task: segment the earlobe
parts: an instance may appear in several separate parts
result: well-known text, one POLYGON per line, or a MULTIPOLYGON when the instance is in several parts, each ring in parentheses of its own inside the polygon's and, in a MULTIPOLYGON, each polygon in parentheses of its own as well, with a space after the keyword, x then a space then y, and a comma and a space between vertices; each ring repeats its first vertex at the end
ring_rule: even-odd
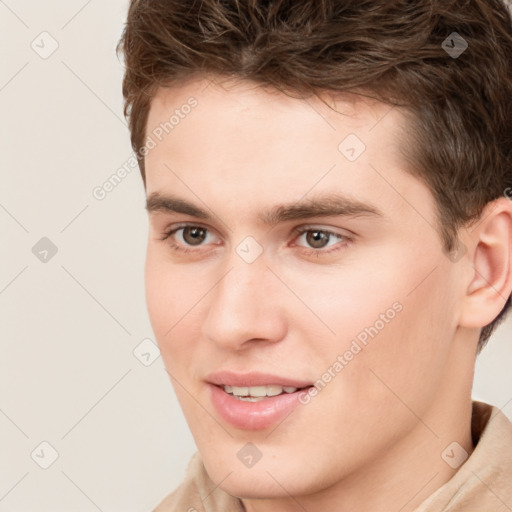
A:
POLYGON ((482 213, 480 220, 469 231, 473 249, 469 263, 472 267, 471 280, 468 286, 460 320, 460 326, 475 328, 484 327, 493 321, 499 314, 505 305, 512 290, 512 202, 506 198, 501 198, 488 204, 482 213))

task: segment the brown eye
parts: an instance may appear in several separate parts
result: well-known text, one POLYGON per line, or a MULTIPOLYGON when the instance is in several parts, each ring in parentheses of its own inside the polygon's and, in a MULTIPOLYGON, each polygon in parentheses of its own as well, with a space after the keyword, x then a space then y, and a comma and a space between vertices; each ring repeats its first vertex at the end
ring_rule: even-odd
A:
POLYGON ((309 245, 314 248, 324 248, 329 241, 330 237, 328 233, 322 231, 314 230, 309 230, 306 235, 306 240, 309 245))
POLYGON ((184 227, 182 235, 183 239, 187 244, 192 245, 199 245, 205 240, 207 231, 205 228, 197 227, 184 227))

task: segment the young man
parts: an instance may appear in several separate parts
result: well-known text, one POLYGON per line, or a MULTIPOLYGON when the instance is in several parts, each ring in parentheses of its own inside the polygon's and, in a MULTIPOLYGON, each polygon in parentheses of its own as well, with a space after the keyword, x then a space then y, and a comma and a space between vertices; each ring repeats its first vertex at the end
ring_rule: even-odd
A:
POLYGON ((150 221, 146 274, 148 311, 164 362, 198 448, 182 485, 156 507, 156 512, 185 511, 351 511, 365 512, 512 511, 512 426, 499 409, 470 400, 475 357, 509 307, 512 280, 512 21, 500 0, 246 0, 202 0, 132 0, 121 44, 126 66, 123 88, 133 147, 140 159, 150 221))

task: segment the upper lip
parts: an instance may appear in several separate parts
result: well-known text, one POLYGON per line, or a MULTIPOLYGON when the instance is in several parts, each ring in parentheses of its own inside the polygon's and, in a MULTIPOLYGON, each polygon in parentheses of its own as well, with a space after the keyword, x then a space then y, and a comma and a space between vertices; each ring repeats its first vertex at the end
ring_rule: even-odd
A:
POLYGON ((300 388, 311 386, 310 382, 280 376, 268 373, 254 372, 238 373, 227 370, 212 372, 204 379, 208 382, 220 386, 228 386, 246 387, 270 385, 276 385, 300 388))

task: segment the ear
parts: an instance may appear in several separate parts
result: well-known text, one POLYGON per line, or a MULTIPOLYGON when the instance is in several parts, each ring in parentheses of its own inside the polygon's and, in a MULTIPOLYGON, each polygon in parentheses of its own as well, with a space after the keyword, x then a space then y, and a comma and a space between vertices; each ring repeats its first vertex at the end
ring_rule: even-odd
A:
POLYGON ((469 274, 469 280, 459 322, 462 327, 481 328, 489 324, 499 315, 512 291, 512 200, 502 197, 488 204, 477 221, 468 227, 466 231, 469 257, 468 262, 471 267, 469 274))

